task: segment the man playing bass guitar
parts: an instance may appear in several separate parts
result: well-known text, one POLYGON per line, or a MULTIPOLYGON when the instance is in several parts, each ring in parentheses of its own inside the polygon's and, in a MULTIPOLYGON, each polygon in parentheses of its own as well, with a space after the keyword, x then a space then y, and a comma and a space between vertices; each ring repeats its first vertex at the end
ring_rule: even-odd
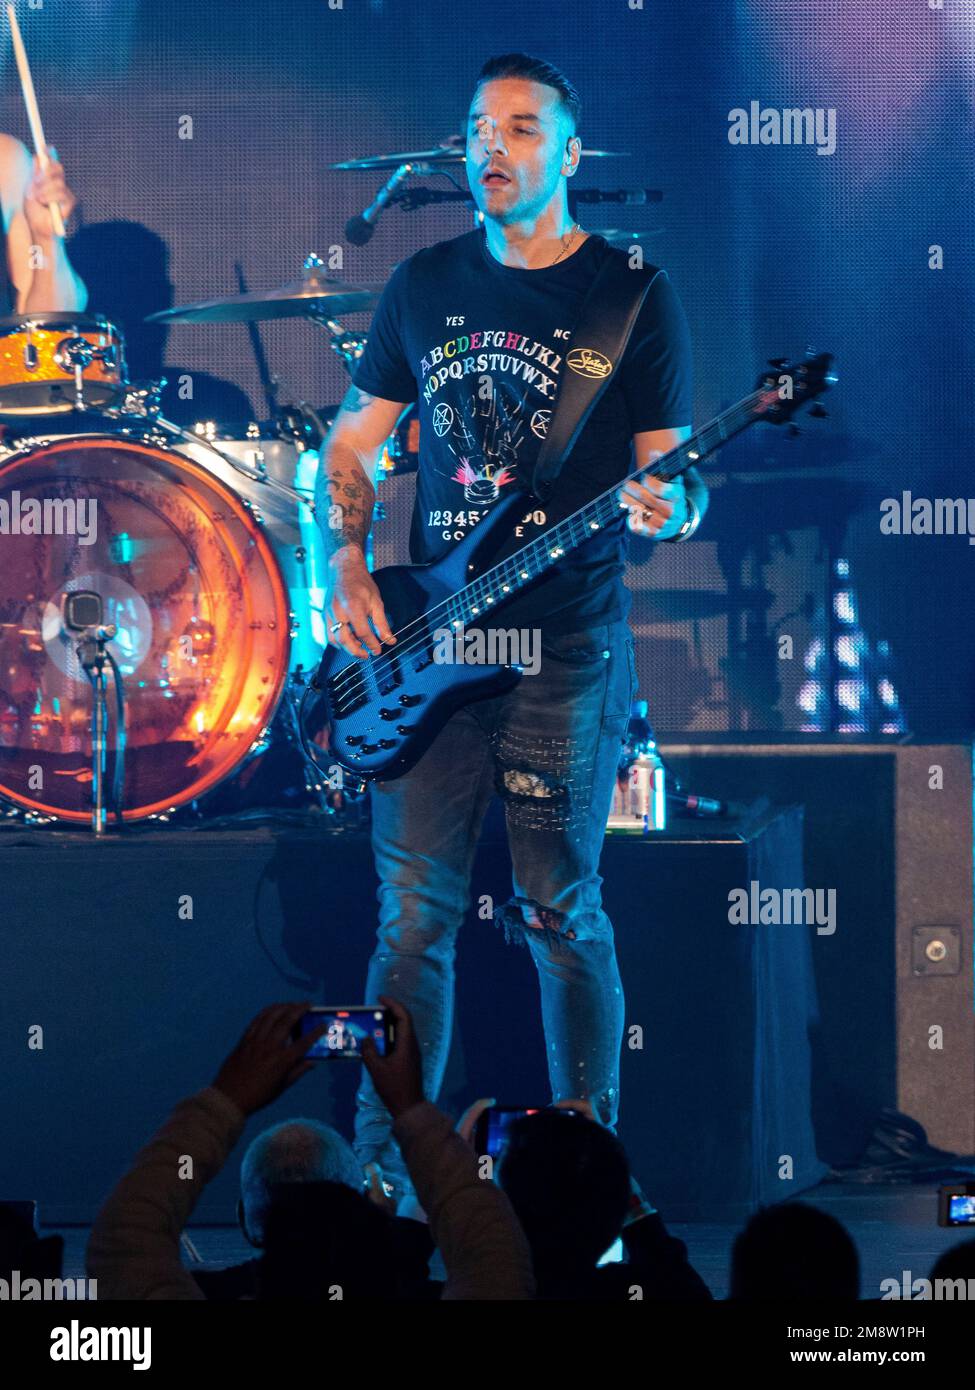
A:
MULTIPOLYGON (((571 222, 566 184, 580 165, 579 95, 557 68, 522 53, 489 60, 480 74, 467 119, 466 171, 484 226, 421 251, 397 267, 383 293, 354 381, 326 441, 315 498, 331 566, 327 614, 331 641, 361 660, 395 648, 395 637, 363 554, 376 496, 371 481, 378 452, 411 402, 419 402, 420 458, 410 544, 413 563, 431 563, 463 539, 519 484, 527 492, 522 544, 691 434, 691 353, 686 320, 664 271, 652 280, 620 364, 566 461, 543 512, 527 498, 533 465, 553 409, 560 374, 572 368, 571 336, 577 310, 606 255, 625 255, 571 222)), ((537 633, 542 661, 510 693, 476 701, 455 712, 410 772, 372 788, 373 845, 380 884, 378 941, 369 968, 366 997, 393 996, 411 1009, 421 1046, 426 1094, 437 1098, 451 1037, 455 937, 468 906, 472 860, 485 812, 493 794, 502 796, 514 872, 514 897, 493 915, 509 939, 528 943, 538 970, 553 1099, 586 1098, 600 1122, 616 1123, 624 1002, 610 923, 601 905, 599 859, 636 677, 623 575, 626 528, 662 540, 683 539, 694 531, 708 504, 704 480, 691 468, 681 480, 630 482, 620 491, 619 523, 604 527, 536 585, 513 597, 497 615, 505 627, 537 633)), ((357 1099, 356 1152, 397 1187, 409 1185, 385 1111, 365 1073, 357 1099)))

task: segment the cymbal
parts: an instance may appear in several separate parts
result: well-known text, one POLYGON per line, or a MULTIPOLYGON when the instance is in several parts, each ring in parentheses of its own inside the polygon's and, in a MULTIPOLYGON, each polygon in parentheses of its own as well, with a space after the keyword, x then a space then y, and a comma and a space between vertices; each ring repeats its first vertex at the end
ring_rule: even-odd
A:
MULTIPOLYGON (((341 162, 325 166, 331 170, 344 171, 362 171, 394 169, 405 163, 430 164, 453 164, 465 162, 465 137, 457 135, 438 146, 429 149, 370 156, 341 162)), ((598 158, 629 157, 628 153, 601 150, 585 149, 580 153, 582 158, 598 158)))
POLYGON ((384 286, 378 284, 356 285, 321 275, 307 275, 273 290, 251 292, 164 310, 147 316, 146 322, 227 323, 299 317, 336 318, 352 312, 374 309, 384 286))

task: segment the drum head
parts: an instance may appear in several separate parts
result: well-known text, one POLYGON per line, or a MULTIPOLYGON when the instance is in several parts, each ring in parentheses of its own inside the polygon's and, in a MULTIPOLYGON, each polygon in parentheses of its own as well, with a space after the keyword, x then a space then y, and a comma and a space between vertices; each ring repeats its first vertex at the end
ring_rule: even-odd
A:
POLYGON ((0 333, 20 330, 29 323, 40 328, 79 333, 98 333, 113 337, 118 337, 118 331, 108 319, 101 315, 70 311, 60 310, 56 311, 27 311, 18 314, 0 315, 0 333))
MULTIPOLYGON (((77 656, 77 637, 63 629, 63 594, 91 590, 102 597, 104 623, 115 623, 119 635, 108 645, 123 674, 126 703, 124 819, 135 820, 187 803, 218 784, 240 764, 273 715, 286 678, 289 646, 289 604, 276 560, 260 525, 234 491, 191 459, 147 443, 108 436, 69 436, 22 451, 0 462, 0 794, 26 808, 78 822, 90 820, 92 797, 91 686, 77 656)), ((111 787, 116 743, 115 695, 109 680, 109 750, 107 788, 111 787)))

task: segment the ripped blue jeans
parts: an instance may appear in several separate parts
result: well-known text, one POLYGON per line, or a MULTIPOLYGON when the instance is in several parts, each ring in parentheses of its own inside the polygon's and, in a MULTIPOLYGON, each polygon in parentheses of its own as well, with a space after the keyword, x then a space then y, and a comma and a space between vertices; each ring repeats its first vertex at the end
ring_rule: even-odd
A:
MULTIPOLYGON (((469 905, 471 869, 484 816, 494 793, 502 797, 513 870, 513 898, 493 915, 509 941, 527 942, 538 970, 552 1100, 586 1097, 601 1122, 613 1126, 617 1117, 619 1057, 624 1023, 624 1001, 610 922, 602 908, 598 868, 619 758, 636 685, 633 641, 625 620, 575 633, 540 640, 540 667, 506 695, 470 704, 453 716, 415 767, 405 777, 372 787, 372 841, 380 884, 378 941, 369 966, 365 997, 373 1002, 381 993, 401 1000, 411 1011, 422 1053, 425 1095, 436 1100, 445 1070, 453 1025, 455 938, 469 905)), ((365 1070, 357 1096, 356 1151, 361 1163, 378 1162, 396 1186, 410 1187, 397 1147, 390 1135, 391 1121, 365 1070)))

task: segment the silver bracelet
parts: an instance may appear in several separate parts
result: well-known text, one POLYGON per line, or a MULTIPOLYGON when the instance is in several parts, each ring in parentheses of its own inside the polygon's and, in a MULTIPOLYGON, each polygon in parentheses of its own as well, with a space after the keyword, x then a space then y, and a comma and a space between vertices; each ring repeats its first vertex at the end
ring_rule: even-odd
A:
POLYGON ((675 542, 680 542, 690 539, 698 528, 701 521, 701 513, 690 495, 685 493, 686 502, 690 513, 688 517, 674 536, 669 539, 675 542))

